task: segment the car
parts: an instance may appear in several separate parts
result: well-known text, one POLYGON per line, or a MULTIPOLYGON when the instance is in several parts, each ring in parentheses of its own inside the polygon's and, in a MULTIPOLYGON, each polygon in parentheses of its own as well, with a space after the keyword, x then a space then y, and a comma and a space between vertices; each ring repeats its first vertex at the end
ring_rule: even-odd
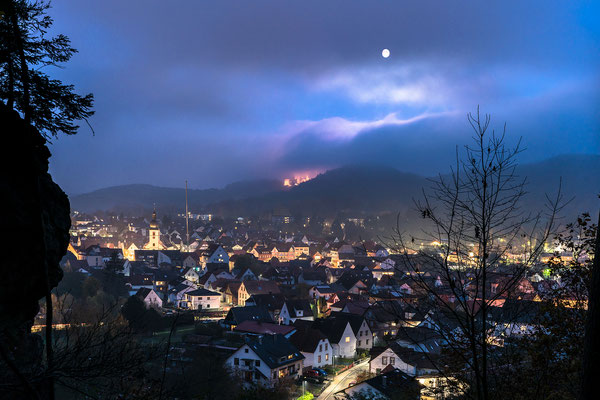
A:
POLYGON ((310 369, 304 372, 304 376, 305 380, 306 380, 318 383, 322 383, 324 379, 324 377, 317 372, 317 371, 313 369, 310 369))
POLYGON ((326 377, 328 375, 326 371, 324 369, 320 368, 313 368, 313 370, 317 371, 321 376, 326 377))

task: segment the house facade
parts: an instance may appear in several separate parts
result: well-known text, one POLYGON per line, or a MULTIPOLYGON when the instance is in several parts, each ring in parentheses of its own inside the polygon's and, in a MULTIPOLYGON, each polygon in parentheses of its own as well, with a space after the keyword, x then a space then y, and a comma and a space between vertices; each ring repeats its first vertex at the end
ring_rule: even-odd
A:
POLYGON ((245 385, 259 385, 267 387, 273 387, 281 380, 287 378, 297 378, 301 373, 304 363, 304 356, 282 335, 278 334, 276 335, 265 335, 258 338, 247 339, 247 342, 238 349, 226 360, 225 364, 232 374, 240 378, 245 385))
POLYGON ((202 288, 194 290, 185 293, 185 298, 187 302, 188 308, 195 310, 207 310, 211 309, 215 310, 220 308, 220 302, 221 294, 216 292, 215 292, 202 288))

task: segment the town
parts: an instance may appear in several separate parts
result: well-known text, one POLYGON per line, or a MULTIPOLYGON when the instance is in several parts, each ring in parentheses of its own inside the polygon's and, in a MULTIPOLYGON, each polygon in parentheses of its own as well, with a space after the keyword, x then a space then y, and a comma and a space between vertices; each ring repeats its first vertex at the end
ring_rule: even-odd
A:
POLYGON ((1 170, 3 255, 0 265, 0 400, 596 400, 600 370, 600 224, 599 1, 537 1, 500 2, 308 0, 206 1, 108 0, 100 1, 0 0, 0 127, 5 153, 1 170))
MULTIPOLYGON (((145 324, 146 310, 153 310, 156 321, 178 314, 177 339, 169 344, 167 371, 192 370, 197 359, 210 352, 222 366, 221 372, 237 378, 247 387, 287 388, 285 393, 291 398, 301 392, 323 399, 343 399, 365 391, 385 399, 408 393, 415 399, 451 399, 461 387, 446 384, 452 379, 445 368, 444 349, 448 342, 447 332, 448 314, 431 305, 431 294, 424 289, 430 287, 449 304, 461 304, 438 269, 421 259, 420 253, 441 254, 444 243, 420 243, 416 252, 400 254, 383 241, 348 241, 331 235, 330 225, 322 224, 322 235, 316 236, 299 231, 282 233, 291 218, 272 217, 255 229, 251 220, 242 217, 229 221, 209 215, 185 214, 161 218, 156 208, 151 215, 136 218, 103 213, 103 217, 73 212, 70 244, 61 264, 70 285, 102 287, 107 270, 120 278, 110 283, 122 287, 109 289, 117 295, 111 299, 124 309, 134 309, 125 317, 147 335, 172 328, 158 322, 145 324), (411 260, 419 263, 420 271, 410 269, 411 260)), ((551 247, 548 242, 538 263, 530 267, 506 293, 499 289, 513 277, 509 265, 523 261, 519 251, 503 255, 504 273, 500 268, 488 281, 490 293, 501 295, 492 301, 489 340, 500 348, 513 337, 527 334, 536 324, 535 310, 554 281, 548 273, 548 261, 557 254, 567 261, 574 253, 551 247), (526 310, 515 318, 514 309, 526 310)), ((56 321, 57 325, 91 322, 89 310, 84 318, 56 321)), ((477 302, 477 289, 471 289, 469 303, 477 302)), ((43 312, 36 325, 43 327, 43 312)), ((454 321, 451 330, 456 332, 458 323, 454 321)), ((56 293, 65 291, 62 282, 56 293)))

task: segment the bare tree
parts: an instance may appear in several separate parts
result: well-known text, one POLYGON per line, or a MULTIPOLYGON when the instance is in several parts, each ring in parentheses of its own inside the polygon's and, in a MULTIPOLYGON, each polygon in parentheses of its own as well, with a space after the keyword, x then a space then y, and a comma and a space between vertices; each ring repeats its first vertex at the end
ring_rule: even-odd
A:
POLYGON ((414 203, 423 220, 423 230, 417 235, 409 235, 398 225, 394 234, 388 241, 389 246, 402 255, 401 274, 411 280, 421 298, 417 307, 432 321, 431 325, 443 339, 446 344, 444 365, 439 365, 440 372, 449 372, 445 365, 454 360, 453 368, 460 368, 469 389, 464 394, 478 399, 487 400, 494 397, 489 393, 494 381, 490 375, 504 367, 495 362, 494 325, 489 316, 497 302, 513 295, 517 287, 539 255, 546 240, 555 228, 557 214, 564 205, 559 185, 558 195, 552 199, 547 196, 546 208, 535 215, 521 210, 521 202, 526 193, 526 179, 516 173, 518 155, 522 152, 520 141, 512 148, 506 145, 505 127, 500 135, 489 129, 490 115, 480 116, 479 108, 475 114, 468 114, 467 118, 474 132, 472 145, 465 147, 461 157, 457 149, 456 164, 449 175, 441 175, 431 180, 431 188, 423 190, 422 198, 414 203), (423 248, 421 243, 434 243, 431 248, 423 248))

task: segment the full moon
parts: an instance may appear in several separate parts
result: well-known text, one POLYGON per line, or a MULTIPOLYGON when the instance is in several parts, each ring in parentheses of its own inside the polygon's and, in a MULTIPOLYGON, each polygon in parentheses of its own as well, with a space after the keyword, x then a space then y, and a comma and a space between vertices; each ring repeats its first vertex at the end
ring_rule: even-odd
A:
POLYGON ((390 50, 386 48, 387 49, 383 49, 381 54, 382 54, 383 59, 384 58, 388 58, 390 55, 390 50))

